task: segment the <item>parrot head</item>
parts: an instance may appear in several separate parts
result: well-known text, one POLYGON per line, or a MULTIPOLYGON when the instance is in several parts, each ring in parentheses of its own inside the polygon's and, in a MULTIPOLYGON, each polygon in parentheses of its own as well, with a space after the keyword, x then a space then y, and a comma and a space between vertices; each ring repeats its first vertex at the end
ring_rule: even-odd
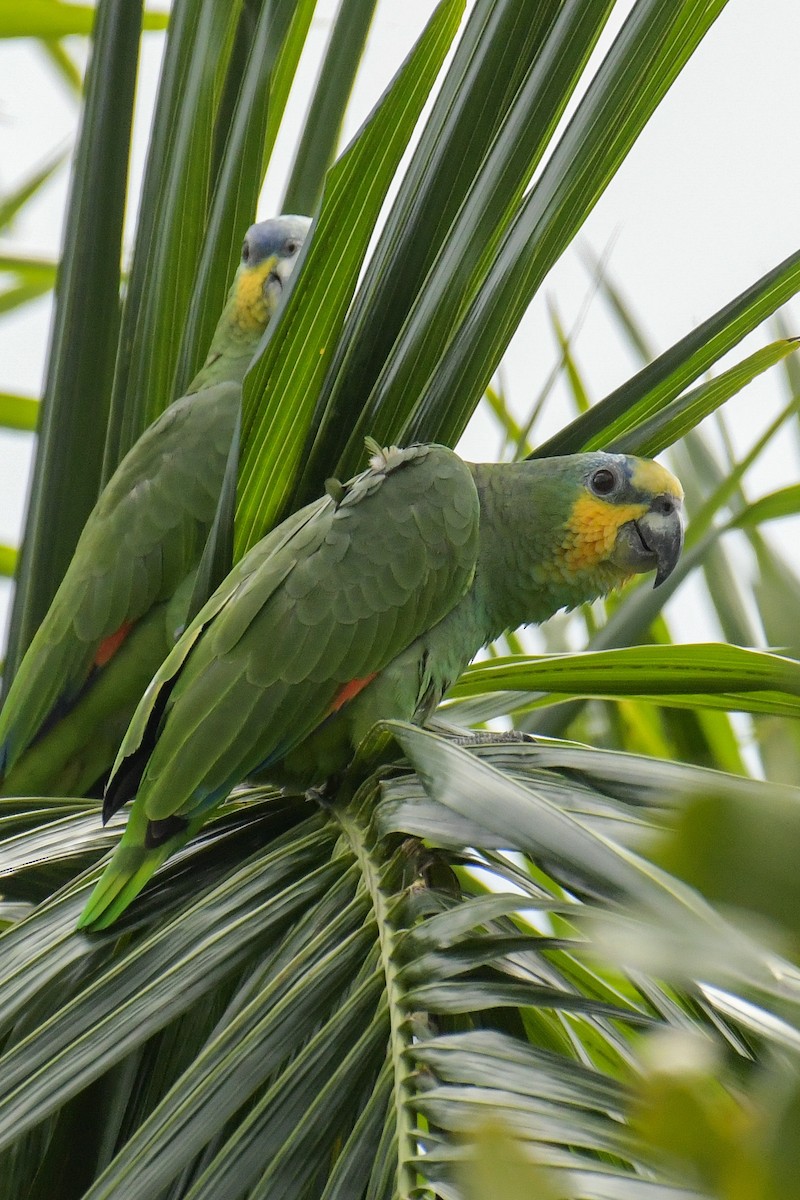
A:
POLYGON ((600 573, 609 576, 609 583, 621 582, 632 575, 656 569, 654 587, 664 582, 676 566, 683 546, 683 492, 679 481, 661 465, 651 460, 626 455, 597 452, 571 456, 551 461, 562 465, 561 469, 572 474, 575 488, 569 514, 562 530, 556 557, 561 568, 573 576, 585 573, 600 573))
MULTIPOLYGON (((641 513, 620 524, 611 560, 624 570, 639 573, 657 568, 653 587, 659 587, 669 576, 676 566, 682 550, 684 531, 683 490, 678 480, 661 465, 651 460, 622 456, 621 472, 627 479, 622 485, 633 504, 639 503, 643 507, 641 513)), ((592 478, 593 487, 597 488, 597 471, 592 478)), ((601 486, 607 486, 605 477, 601 486)))
POLYGON ((277 308, 283 288, 291 274, 311 224, 311 219, 304 216, 285 215, 254 224, 248 229, 243 242, 241 261, 234 280, 233 289, 237 323, 242 330, 259 332, 264 329, 277 308))

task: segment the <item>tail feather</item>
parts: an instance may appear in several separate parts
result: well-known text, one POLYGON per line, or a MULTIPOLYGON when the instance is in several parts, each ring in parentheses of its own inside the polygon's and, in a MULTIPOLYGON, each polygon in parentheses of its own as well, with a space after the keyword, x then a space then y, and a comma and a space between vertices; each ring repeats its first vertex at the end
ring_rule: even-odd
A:
POLYGON ((107 928, 120 916, 166 859, 188 840, 190 829, 188 824, 168 840, 153 848, 148 848, 146 841, 149 823, 144 813, 133 809, 123 839, 94 889, 77 923, 77 928, 99 930, 107 928))
POLYGON ((77 923, 77 929, 103 930, 112 924, 128 906, 144 886, 165 856, 150 854, 140 862, 139 867, 131 872, 109 866, 91 896, 77 923))

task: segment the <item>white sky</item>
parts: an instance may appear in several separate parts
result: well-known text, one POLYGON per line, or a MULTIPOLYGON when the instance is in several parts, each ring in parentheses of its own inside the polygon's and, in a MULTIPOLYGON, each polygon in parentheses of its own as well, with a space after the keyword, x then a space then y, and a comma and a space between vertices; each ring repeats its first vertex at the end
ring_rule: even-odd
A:
MULTIPOLYGON (((586 223, 580 241, 600 254, 612 246, 609 267, 658 351, 665 348, 800 246, 800 162, 796 132, 800 101, 800 0, 732 0, 680 77, 586 223)), ((0 195, 74 134, 77 107, 34 43, 0 42, 0 195)), ((554 298, 568 329, 585 303, 589 279, 573 249, 558 264, 524 320, 507 356, 505 380, 512 402, 522 414, 552 368, 556 353, 546 316, 545 296, 554 298)), ((433 10, 432 0, 381 0, 345 129, 346 139, 356 130, 433 10)), ((38 394, 42 379, 50 312, 49 302, 41 300, 0 321, 0 390, 38 394)), ((600 398, 636 369, 599 301, 594 301, 581 332, 575 352, 595 400, 600 398)), ((293 143, 316 72, 315 58, 323 50, 333 0, 327 0, 317 17, 258 216, 271 215, 279 201, 293 143)), ((16 544, 20 536, 32 437, 0 432, 0 542, 16 544)), ((26 213, 2 248, 54 255, 58 251, 67 178, 63 169, 26 213)), ((728 406, 738 447, 749 445, 785 399, 779 370, 757 381, 728 406)), ((798 440, 787 429, 752 477, 752 496, 795 479, 798 440)), ((498 438, 483 418, 469 429, 461 448, 467 458, 491 457, 498 438)), ((162 35, 148 34, 140 74, 141 95, 154 93, 162 35)), ((140 179, 146 144, 147 116, 141 113, 131 166, 134 181, 140 179)), ((546 427, 551 432, 571 416, 561 391, 551 401, 546 427)), ((680 625, 684 636, 706 636, 708 628, 687 619, 683 588, 670 611, 685 610, 680 625)), ((776 539, 791 560, 796 526, 775 526, 776 539)), ((605 47, 632 4, 626 0, 618 5, 600 49, 605 47)), ((770 330, 746 341, 734 354, 737 359, 774 336, 770 330)), ((800 304, 795 300, 787 315, 793 332, 800 332, 800 304)), ((3 624, 10 588, 0 580, 0 629, 3 624)))

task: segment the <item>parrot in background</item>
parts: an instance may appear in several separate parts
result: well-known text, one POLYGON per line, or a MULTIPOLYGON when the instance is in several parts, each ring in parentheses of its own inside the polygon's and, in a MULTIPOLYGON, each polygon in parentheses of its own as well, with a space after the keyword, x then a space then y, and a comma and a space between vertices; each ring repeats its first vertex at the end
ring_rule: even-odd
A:
POLYGON ((176 644, 144 695, 120 749, 105 795, 104 821, 135 795, 124 837, 87 903, 78 926, 100 929, 110 925, 131 902, 157 867, 191 838, 238 781, 256 772, 278 785, 301 789, 323 783, 345 768, 362 736, 382 718, 424 721, 483 644, 524 623, 537 622, 608 592, 634 574, 655 569, 657 587, 677 564, 683 541, 682 490, 676 478, 654 461, 598 452, 507 464, 469 464, 441 445, 381 449, 374 444, 369 468, 345 485, 329 480, 326 496, 289 517, 243 557, 176 644))
POLYGON ((136 704, 186 619, 197 567, 215 515, 241 400, 241 382, 267 325, 276 310, 311 223, 304 216, 283 216, 252 225, 244 238, 242 256, 204 364, 188 388, 142 435, 113 474, 87 521, 66 574, 18 669, 0 716, 0 795, 82 795, 108 771, 136 704))

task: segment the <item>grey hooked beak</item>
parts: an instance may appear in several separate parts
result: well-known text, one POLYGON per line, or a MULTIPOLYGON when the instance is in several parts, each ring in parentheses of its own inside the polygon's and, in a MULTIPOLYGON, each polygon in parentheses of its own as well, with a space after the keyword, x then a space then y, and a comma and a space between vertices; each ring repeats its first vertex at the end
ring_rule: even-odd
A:
POLYGON ((628 522, 620 529, 613 557, 616 564, 639 574, 656 567, 654 588, 658 587, 669 577, 679 560, 683 544, 684 530, 682 501, 671 494, 665 493, 655 497, 648 511, 636 520, 628 522))
POLYGON ((279 294, 283 289, 283 280, 277 269, 273 268, 266 276, 262 285, 262 291, 265 298, 268 298, 271 290, 277 286, 279 294))
POLYGON ((270 291, 277 288, 277 295, 280 296, 293 270, 296 259, 296 255, 290 259, 278 259, 265 278, 262 288, 265 296, 269 296, 270 291))

